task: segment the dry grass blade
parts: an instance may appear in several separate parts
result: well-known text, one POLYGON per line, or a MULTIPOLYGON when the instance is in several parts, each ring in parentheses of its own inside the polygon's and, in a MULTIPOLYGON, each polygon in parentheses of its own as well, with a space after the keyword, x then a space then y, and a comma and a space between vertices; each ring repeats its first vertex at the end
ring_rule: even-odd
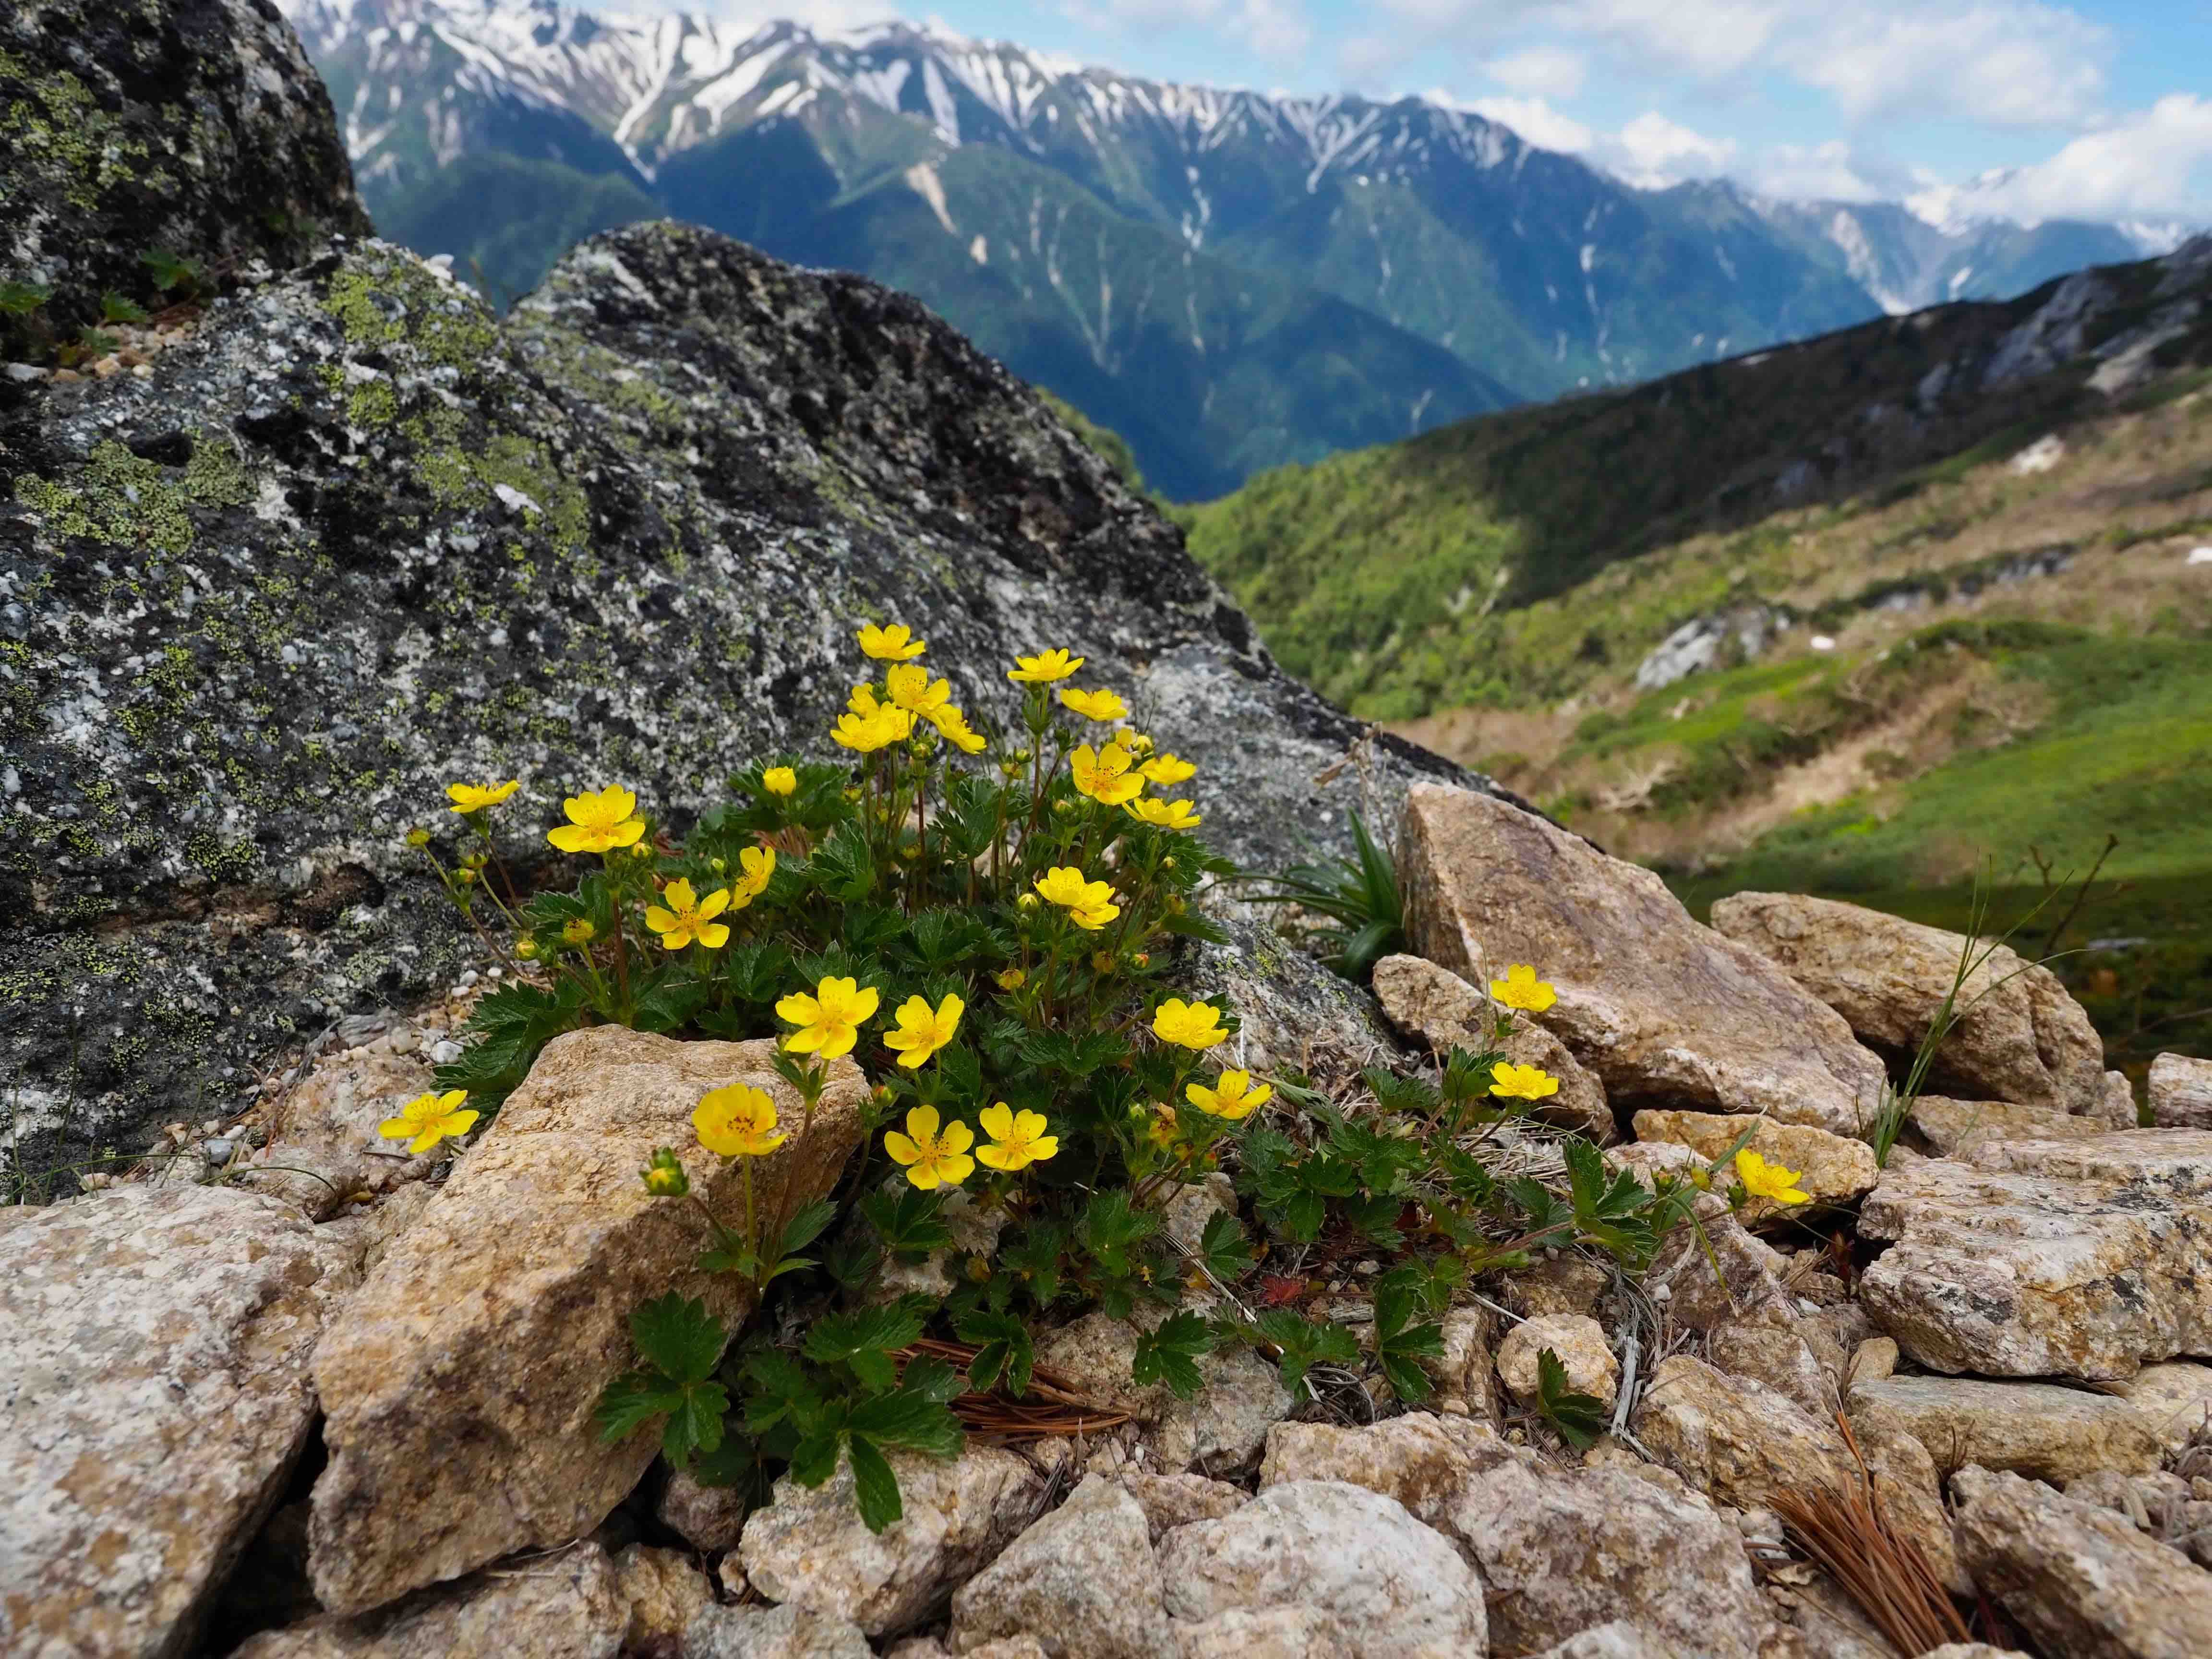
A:
POLYGON ((1967 1643, 1974 1639, 1942 1583, 1914 1540, 1890 1528, 1846 1418, 1838 1412, 1837 1420, 1859 1468, 1858 1480, 1840 1491, 1821 1487, 1778 1494, 1776 1507, 1797 1546, 1835 1579, 1893 1645, 1912 1659, 1950 1643, 1967 1643))
MULTIPOLYGON (((969 1430, 1010 1440, 1030 1439, 1096 1433, 1132 1420, 1129 1413, 1091 1404, 1077 1394, 1069 1380, 1043 1366, 1034 1369, 1028 1395, 1018 1399, 1000 1389, 965 1393, 951 1401, 948 1407, 969 1430)), ((972 1363, 979 1349, 969 1344, 923 1338, 899 1353, 902 1361, 925 1353, 942 1359, 963 1370, 972 1363)))

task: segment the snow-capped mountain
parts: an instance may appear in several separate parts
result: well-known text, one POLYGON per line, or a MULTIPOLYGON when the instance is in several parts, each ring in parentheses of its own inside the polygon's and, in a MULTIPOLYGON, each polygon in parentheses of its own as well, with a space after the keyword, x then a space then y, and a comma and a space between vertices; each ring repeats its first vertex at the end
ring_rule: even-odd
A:
POLYGON ((1982 250, 1987 230, 1942 232, 1902 210, 1765 204, 1724 184, 1641 191, 1473 113, 1415 99, 1295 98, 1147 80, 903 23, 831 34, 784 22, 743 31, 702 15, 588 14, 551 0, 278 0, 326 78, 369 206, 388 234, 484 263, 489 281, 526 288, 574 234, 657 211, 697 221, 801 262, 848 266, 919 295, 1015 368, 1128 437, 1149 473, 1173 494, 1208 494, 1261 466, 1421 428, 1503 401, 1636 379, 1943 299, 1998 292, 2110 254, 2068 233, 1982 250))

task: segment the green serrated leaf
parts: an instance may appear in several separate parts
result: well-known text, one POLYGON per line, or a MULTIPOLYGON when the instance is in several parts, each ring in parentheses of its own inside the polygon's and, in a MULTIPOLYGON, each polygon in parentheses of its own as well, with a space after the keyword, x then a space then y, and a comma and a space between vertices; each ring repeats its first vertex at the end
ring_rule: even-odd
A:
POLYGON ((1609 1422, 1603 1402, 1595 1396, 1571 1389, 1565 1366, 1553 1349, 1540 1350, 1538 1358, 1538 1413, 1577 1450, 1585 1449, 1608 1431, 1609 1422))
POLYGON ((617 1377, 604 1391, 594 1412, 603 1440, 613 1442, 625 1437, 644 1424, 678 1407, 682 1402, 683 1388, 659 1370, 633 1370, 617 1377))
POLYGON ((902 1501, 896 1474, 881 1453, 866 1439, 856 1436, 848 1442, 848 1455, 854 1474, 856 1507, 866 1528, 878 1534, 902 1515, 902 1501))
POLYGON ((1171 1316, 1152 1332, 1139 1334, 1133 1364, 1133 1378, 1139 1387, 1164 1382, 1179 1398, 1190 1398, 1202 1385, 1203 1379, 1195 1360, 1216 1346, 1217 1336, 1209 1323, 1188 1309, 1171 1316))
POLYGON ((729 1404, 726 1391, 717 1382, 703 1382, 687 1384, 663 1427, 663 1452, 673 1468, 684 1469, 695 1450, 711 1452, 720 1445, 724 1431, 724 1417, 729 1404))
POLYGON ((632 1339, 640 1354, 679 1384, 702 1383, 712 1374, 727 1340, 722 1324, 708 1314, 704 1302, 671 1292, 635 1308, 630 1320, 632 1339))

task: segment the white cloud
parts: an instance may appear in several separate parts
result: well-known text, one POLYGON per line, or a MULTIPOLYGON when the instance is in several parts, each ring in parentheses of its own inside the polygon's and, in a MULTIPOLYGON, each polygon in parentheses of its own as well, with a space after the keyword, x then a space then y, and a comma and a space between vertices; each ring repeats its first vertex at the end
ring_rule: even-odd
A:
POLYGON ((1110 33, 1152 33, 1192 24, 1212 30, 1274 62, 1287 63, 1304 56, 1314 35, 1301 0, 1062 0, 1060 10, 1075 22, 1110 33))
POLYGON ((1941 113, 1986 125, 2038 127, 2079 125, 2094 118, 2103 100, 2107 32, 2070 10, 2025 0, 1957 0, 1905 8, 1838 5, 1816 25, 1793 29, 1778 46, 1777 60, 1795 79, 1832 94, 1846 118, 1858 124, 1889 113, 1941 113))
MULTIPOLYGON (((1577 155, 1586 154, 1597 142, 1598 135, 1594 129, 1553 109, 1545 99, 1500 95, 1472 100, 1457 105, 1505 126, 1529 143, 1540 149, 1577 155)), ((1450 102, 1442 94, 1428 94, 1431 102, 1450 102)))
POLYGON ((1641 188, 1657 188, 1693 179, 1712 178, 1728 171, 1735 155, 1735 141, 1709 137, 1655 112, 1647 112, 1627 123, 1595 158, 1626 181, 1641 188))
POLYGON ((1748 159, 1741 173, 1747 183, 1764 194, 1786 200, 1823 200, 1863 202, 1893 198, 1899 188, 1894 179, 1887 185, 1876 180, 1887 170, 1868 167, 1844 140, 1832 140, 1813 145, 1778 144, 1748 159))
POLYGON ((2045 161, 1992 174, 1954 190, 1928 190, 1910 200, 1915 210, 1937 221, 1960 216, 2005 216, 2032 223, 2049 219, 2136 220, 2166 217, 2202 221, 2208 195, 2212 195, 2212 100, 2191 94, 2175 94, 2100 131, 2076 137, 2045 161))
POLYGON ((1581 90, 1588 66, 1582 54, 1556 47, 1535 46, 1488 60, 1480 66, 1486 77, 1517 94, 1542 97, 1572 98, 1581 90))

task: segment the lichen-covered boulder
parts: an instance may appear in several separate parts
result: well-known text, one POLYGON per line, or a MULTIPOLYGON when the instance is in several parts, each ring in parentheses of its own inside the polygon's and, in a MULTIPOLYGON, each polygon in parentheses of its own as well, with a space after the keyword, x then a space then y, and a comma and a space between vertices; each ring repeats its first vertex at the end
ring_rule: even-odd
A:
POLYGON ((0 277, 51 290, 39 319, 55 334, 102 319, 102 297, 111 291, 154 307, 162 296, 143 256, 155 250, 201 264, 216 282, 252 259, 289 267, 331 233, 361 234, 368 228, 325 91, 289 26, 265 0, 25 0, 0 10, 0 277))

